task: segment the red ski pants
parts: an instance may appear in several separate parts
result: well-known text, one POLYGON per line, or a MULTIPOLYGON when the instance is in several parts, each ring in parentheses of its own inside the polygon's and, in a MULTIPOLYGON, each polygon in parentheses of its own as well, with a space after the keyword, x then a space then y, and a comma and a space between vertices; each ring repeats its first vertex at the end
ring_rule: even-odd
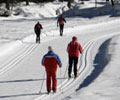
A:
POLYGON ((46 83, 47 87, 47 91, 51 91, 51 79, 52 81, 52 90, 55 89, 53 90, 57 90, 57 83, 56 74, 56 70, 51 70, 53 71, 49 70, 46 70, 47 74, 47 82, 46 83))

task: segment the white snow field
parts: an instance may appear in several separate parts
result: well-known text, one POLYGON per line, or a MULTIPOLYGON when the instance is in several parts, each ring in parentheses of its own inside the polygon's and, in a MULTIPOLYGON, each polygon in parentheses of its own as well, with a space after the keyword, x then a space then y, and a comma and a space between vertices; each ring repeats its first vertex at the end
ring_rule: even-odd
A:
POLYGON ((26 15, 24 17, 22 12, 18 17, 12 15, 8 18, 0 17, 0 100, 119 100, 120 96, 120 75, 119 71, 120 67, 120 31, 120 25, 119 8, 117 4, 113 9, 111 4, 107 3, 103 0, 98 1, 98 8, 94 8, 95 5, 93 0, 91 1, 84 1, 84 4, 81 4, 81 2, 72 9, 71 10, 67 10, 63 13, 67 22, 65 23, 64 34, 61 38, 59 35, 59 29, 57 26, 57 20, 56 16, 53 12, 62 5, 66 5, 65 1, 63 4, 54 2, 55 3, 48 3, 41 7, 32 3, 28 7, 26 12, 24 6, 20 8, 26 15), (58 54, 61 59, 63 64, 62 69, 58 68, 57 73, 57 93, 54 94, 52 93, 48 95, 46 89, 46 75, 44 67, 41 65, 41 61, 44 54, 48 53, 48 47, 50 44, 53 48, 54 52, 58 54), (72 39, 73 36, 77 36, 79 42, 83 47, 84 52, 79 56, 78 72, 81 74, 74 80, 73 78, 69 80, 67 75, 68 61, 68 56, 66 50, 68 44, 72 39), (43 28, 41 35, 41 43, 36 45, 35 40, 34 26, 37 22, 38 21, 42 24, 43 28), (54 7, 52 14, 48 13, 44 10, 50 11, 54 7), (36 15, 38 10, 42 9, 38 16, 36 15), (52 5, 50 7, 48 10, 48 5, 52 5), (31 9, 35 7, 35 10, 31 9), (29 10, 31 10, 29 14, 29 10))

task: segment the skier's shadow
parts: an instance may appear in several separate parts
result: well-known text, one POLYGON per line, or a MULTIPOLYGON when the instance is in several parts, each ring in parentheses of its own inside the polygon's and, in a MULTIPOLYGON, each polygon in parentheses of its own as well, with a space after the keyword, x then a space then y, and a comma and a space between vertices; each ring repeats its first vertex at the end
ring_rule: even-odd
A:
POLYGON ((24 94, 12 95, 0 96, 0 98, 10 98, 14 97, 27 96, 31 96, 36 95, 40 95, 40 93, 27 93, 29 94, 24 94))
POLYGON ((37 81, 41 81, 46 79, 24 79, 22 80, 16 80, 4 81, 0 81, 0 85, 2 83, 9 83, 22 82, 26 82, 37 81))
MULTIPOLYGON (((35 96, 40 95, 48 93, 46 92, 39 93, 39 91, 35 93, 28 93, 18 94, 8 95, 0 96, 0 98, 9 98, 16 97, 29 96, 35 96)), ((26 82, 40 81, 45 81, 47 79, 26 79, 24 80, 16 80, 4 81, 0 81, 0 84, 5 84, 14 83, 19 82, 17 83, 26 82)), ((66 79, 64 78, 57 78, 57 80, 66 79)))
MULTIPOLYGON (((112 39, 109 39, 105 41, 100 47, 98 51, 99 51, 95 58, 94 63, 94 69, 90 75, 84 80, 82 84, 80 84, 78 88, 75 90, 77 91, 81 89, 82 88, 86 87, 94 81, 100 74, 104 69, 111 59, 112 54, 109 54, 108 49, 109 44, 111 40, 112 39)), ((111 45, 117 45, 115 43, 111 45)))
MULTIPOLYGON (((25 79, 21 80, 16 80, 4 81, 0 81, 0 85, 2 83, 9 83, 22 82, 26 82, 39 81, 43 81, 47 79, 45 78, 43 79, 27 79, 23 80, 25 79)), ((63 78, 59 78, 58 76, 57 80, 66 79, 68 77, 63 78)))
MULTIPOLYGON (((26 82, 38 81, 42 81, 46 79, 26 79, 24 80, 16 80, 4 81, 0 81, 0 84, 5 84, 14 83, 19 82, 17 83, 26 82)), ((8 95, 0 96, 0 98, 9 98, 14 97, 27 96, 40 95, 39 91, 38 93, 30 93, 22 94, 8 95)))

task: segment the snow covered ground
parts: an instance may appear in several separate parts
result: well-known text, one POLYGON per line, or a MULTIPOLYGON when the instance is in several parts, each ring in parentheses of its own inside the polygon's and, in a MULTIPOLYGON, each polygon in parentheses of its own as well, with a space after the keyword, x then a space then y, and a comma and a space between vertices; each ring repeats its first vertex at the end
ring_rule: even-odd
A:
MULTIPOLYGON (((57 26, 57 21, 55 13, 56 9, 52 11, 54 14, 47 13, 41 10, 40 14, 36 16, 39 13, 34 12, 31 7, 35 7, 36 12, 38 5, 32 4, 32 6, 25 9, 31 8, 31 14, 27 12, 21 6, 21 10, 28 16, 22 16, 23 14, 22 12, 20 16, 14 17, 16 16, 11 16, 7 18, 0 18, 0 91, 0 100, 119 100, 120 96, 120 78, 119 69, 120 65, 119 61, 120 57, 119 50, 120 52, 120 22, 119 11, 118 7, 112 8, 109 4, 105 4, 105 1, 101 0, 98 4, 98 8, 94 8, 97 9, 93 11, 94 5, 94 1, 87 1, 82 5, 76 5, 74 9, 64 12, 64 15, 67 16, 66 19, 67 23, 65 25, 64 34, 63 38, 59 36, 59 29, 57 26), (41 60, 44 54, 48 52, 47 48, 50 44, 53 48, 54 52, 55 52, 59 55, 61 59, 63 64, 62 68, 57 70, 58 90, 56 94, 49 94, 51 95, 46 94, 46 80, 45 82, 46 77, 44 68, 41 64, 41 60), (67 72, 66 72, 68 61, 66 49, 67 45, 71 40, 73 36, 77 36, 79 41, 84 49, 83 53, 80 57, 78 69, 80 73, 79 77, 76 80, 72 79, 68 81, 67 78, 67 72), (35 41, 34 26, 39 20, 43 27, 41 38, 41 44, 36 44, 35 41), (85 9, 87 12, 83 13, 85 9), (77 11, 83 11, 80 13, 77 11), (47 15, 48 17, 44 16, 42 15, 47 15), (81 15, 76 17, 75 15, 81 15), (90 12, 95 12, 93 13, 90 14, 90 12)), ((44 7, 46 8, 49 13, 53 7, 57 8, 59 4, 51 3, 41 7, 41 9, 45 10, 44 7), (51 5, 49 10, 47 5, 51 5)), ((65 5, 65 3, 61 5, 65 5)))

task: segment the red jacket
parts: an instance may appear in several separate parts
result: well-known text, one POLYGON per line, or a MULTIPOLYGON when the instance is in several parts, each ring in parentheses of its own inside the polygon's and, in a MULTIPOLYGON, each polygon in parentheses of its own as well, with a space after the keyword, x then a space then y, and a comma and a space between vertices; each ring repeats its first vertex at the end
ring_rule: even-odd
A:
POLYGON ((67 51, 69 56, 72 57, 79 57, 79 51, 81 54, 83 50, 81 45, 78 43, 76 39, 74 40, 73 40, 68 44, 67 51))
POLYGON ((65 18, 61 17, 60 17, 57 22, 57 25, 59 22, 59 25, 64 25, 64 21, 66 24, 66 22, 65 18))
POLYGON ((62 68, 62 64, 60 59, 58 55, 51 51, 50 51, 45 55, 44 56, 42 60, 42 65, 46 67, 45 68, 49 71, 56 71, 57 67, 58 64, 60 68, 61 66, 62 68))

